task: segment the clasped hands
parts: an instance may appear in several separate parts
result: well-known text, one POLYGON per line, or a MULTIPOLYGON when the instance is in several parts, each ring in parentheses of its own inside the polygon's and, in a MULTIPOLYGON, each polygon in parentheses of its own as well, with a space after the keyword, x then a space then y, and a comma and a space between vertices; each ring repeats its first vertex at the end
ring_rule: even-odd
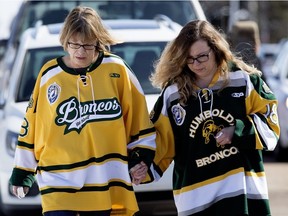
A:
POLYGON ((148 169, 147 165, 142 161, 141 162, 137 164, 129 170, 129 172, 132 178, 132 183, 136 185, 140 184, 145 178, 146 176, 146 172, 147 174, 148 169))

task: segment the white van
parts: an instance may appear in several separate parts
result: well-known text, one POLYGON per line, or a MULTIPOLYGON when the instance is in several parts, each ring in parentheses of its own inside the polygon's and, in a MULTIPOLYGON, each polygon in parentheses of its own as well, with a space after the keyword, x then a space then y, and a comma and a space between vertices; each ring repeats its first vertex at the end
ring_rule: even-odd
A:
MULTIPOLYGON (((19 40, 23 32, 27 29, 34 26, 38 20, 42 20, 44 25, 63 22, 65 18, 71 9, 78 5, 83 5, 91 7, 98 11, 102 19, 108 20, 109 19, 153 19, 156 15, 161 14, 168 16, 171 19, 181 25, 185 24, 189 21, 195 19, 207 19, 198 0, 130 0, 126 1, 106 0, 99 0, 95 1, 87 0, 71 0, 67 1, 61 0, 46 1, 22 0, 22 3, 11 25, 9 38, 4 38, 0 40, 0 77, 1 75, 1 70, 5 69, 5 67, 9 69, 13 66, 13 61, 19 46, 19 40)), ((9 1, 13 8, 16 6, 14 1, 9 1)))
MULTIPOLYGON (((17 209, 21 210, 28 209, 40 208, 40 196, 36 182, 25 198, 21 200, 12 195, 11 186, 9 183, 9 178, 12 173, 14 153, 17 142, 18 134, 35 81, 39 71, 44 62, 50 59, 63 55, 64 51, 59 42, 59 32, 62 24, 55 24, 46 26, 40 25, 36 28, 27 29, 21 39, 19 49, 16 56, 14 65, 11 71, 6 73, 1 79, 0 94, 1 107, 0 112, 1 119, 0 124, 0 156, 1 160, 0 167, 0 208, 3 212, 7 212, 17 209)), ((175 38, 182 27, 178 24, 173 22, 166 17, 158 17, 158 20, 108 20, 104 22, 110 29, 111 34, 125 42, 111 47, 112 52, 119 55, 130 65, 137 76, 143 88, 148 104, 150 111, 154 104, 159 93, 158 89, 153 88, 148 79, 148 77, 152 70, 152 64, 154 60, 158 58, 167 42, 175 38)), ((165 207, 170 207, 171 211, 175 211, 172 193, 172 186, 171 171, 169 171, 161 181, 141 186, 136 186, 135 188, 140 208, 145 212, 147 210, 155 212, 164 210, 163 205, 158 204, 165 202, 170 204, 165 207), (149 200, 145 199, 148 195, 149 200)))

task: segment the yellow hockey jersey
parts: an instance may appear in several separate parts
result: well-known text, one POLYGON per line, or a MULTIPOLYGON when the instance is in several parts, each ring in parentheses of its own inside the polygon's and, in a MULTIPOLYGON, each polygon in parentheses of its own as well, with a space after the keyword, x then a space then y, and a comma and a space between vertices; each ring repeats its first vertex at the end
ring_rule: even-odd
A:
POLYGON ((27 177, 36 172, 36 179, 41 193, 43 212, 58 210, 93 211, 115 209, 122 209, 123 215, 134 215, 138 210, 137 204, 128 170, 128 164, 135 163, 139 161, 129 161, 128 152, 137 149, 140 159, 149 164, 153 161, 155 146, 155 130, 150 120, 143 91, 136 77, 122 59, 109 53, 100 53, 98 60, 81 75, 64 64, 61 57, 47 62, 42 68, 36 82, 21 129, 15 156, 15 166, 10 180, 13 185, 29 186, 27 182, 27 177))

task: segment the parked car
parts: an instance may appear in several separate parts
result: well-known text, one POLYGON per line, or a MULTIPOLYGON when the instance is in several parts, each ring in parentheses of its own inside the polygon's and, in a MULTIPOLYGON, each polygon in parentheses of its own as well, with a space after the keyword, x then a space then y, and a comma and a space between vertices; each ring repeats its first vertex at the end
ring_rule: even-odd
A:
POLYGON ((271 76, 267 76, 267 82, 271 89, 275 94, 279 102, 278 106, 278 110, 280 127, 281 132, 279 142, 276 148, 275 153, 277 160, 282 161, 288 161, 288 41, 286 41, 281 43, 281 47, 274 63, 271 68, 271 76))
MULTIPOLYGON (((62 24, 55 24, 46 26, 40 25, 35 28, 31 28, 25 31, 20 41, 19 47, 12 70, 5 73, 1 80, 0 91, 0 156, 1 160, 0 167, 0 209, 5 212, 17 209, 32 209, 40 207, 40 198, 37 184, 35 183, 26 198, 21 200, 12 195, 11 186, 8 182, 12 171, 14 153, 17 143, 18 134, 33 87, 41 67, 46 61, 64 54, 63 48, 60 45, 59 38, 59 34, 62 24)), ((152 64, 154 60, 158 58, 167 42, 175 38, 181 29, 180 25, 168 19, 159 19, 155 20, 107 20, 103 23, 108 27, 111 34, 124 42, 111 47, 112 52, 122 57, 132 68, 139 80, 143 88, 147 101, 149 110, 151 110, 159 94, 159 90, 152 87, 148 79, 148 77, 152 70, 152 64)), ((165 211, 167 216, 167 211, 175 211, 173 199, 171 190, 172 186, 172 167, 159 182, 135 187, 136 193, 140 208, 149 215, 165 211), (159 205, 159 201, 161 203, 166 205, 159 205)))
POLYGON ((281 47, 280 43, 262 43, 260 46, 260 51, 259 49, 258 55, 261 61, 262 68, 262 72, 263 72, 265 77, 273 76, 271 69, 276 59, 278 54, 281 47))
POLYGON ((44 25, 63 22, 65 18, 71 9, 78 5, 82 5, 89 6, 97 10, 103 19, 107 20, 110 19, 152 19, 159 14, 165 15, 174 21, 182 25, 193 19, 207 19, 198 0, 181 0, 171 1, 131 0, 125 1, 103 0, 96 1, 86 0, 65 0, 47 1, 23 0, 23 2, 11 25, 11 30, 9 39, 3 39, 0 42, 0 63, 4 63, 4 66, 0 66, 0 77, 1 75, 1 70, 5 70, 5 67, 11 68, 13 64, 13 61, 19 45, 19 39, 26 28, 34 27, 38 20, 42 20, 44 25), (5 54, 3 51, 3 47, 5 47, 5 54))

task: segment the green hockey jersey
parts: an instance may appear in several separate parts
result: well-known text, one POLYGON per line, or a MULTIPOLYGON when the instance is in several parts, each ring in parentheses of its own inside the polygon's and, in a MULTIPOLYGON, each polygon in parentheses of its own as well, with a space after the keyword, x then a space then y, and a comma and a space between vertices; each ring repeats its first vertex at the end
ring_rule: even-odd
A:
POLYGON ((216 73, 209 87, 197 90, 197 97, 189 99, 186 105, 182 105, 179 101, 179 92, 176 84, 169 85, 163 90, 150 115, 157 132, 156 140, 157 148, 154 163, 154 174, 152 178, 156 180, 162 175, 172 161, 174 161, 173 182, 173 192, 177 210, 179 216, 194 215, 217 215, 226 216, 247 215, 262 216, 270 215, 267 186, 261 150, 273 150, 277 143, 280 132, 277 111, 277 101, 274 95, 258 75, 250 75, 240 70, 229 73, 229 84, 220 92, 224 79, 216 73), (232 143, 224 146, 218 145, 214 137, 221 129, 235 124, 235 130, 232 143))
POLYGON ((73 69, 68 67, 63 63, 62 58, 53 59, 43 66, 37 79, 21 129, 15 156, 15 166, 11 179, 12 185, 27 185, 27 175, 36 173, 36 179, 40 189, 42 202, 43 212, 58 210, 93 211, 104 210, 121 210, 122 215, 134 215, 138 210, 137 204, 128 170, 129 158, 129 152, 137 149, 141 159, 148 164, 152 162, 156 146, 155 141, 155 129, 150 120, 144 94, 139 82, 124 61, 117 56, 101 52, 96 62, 88 68, 85 73, 80 74, 73 69))

